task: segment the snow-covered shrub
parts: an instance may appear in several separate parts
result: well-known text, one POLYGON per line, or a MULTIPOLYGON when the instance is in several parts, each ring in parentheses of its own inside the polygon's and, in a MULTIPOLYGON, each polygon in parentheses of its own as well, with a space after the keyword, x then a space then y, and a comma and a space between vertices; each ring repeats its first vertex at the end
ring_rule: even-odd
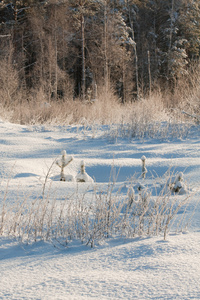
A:
POLYGON ((80 166, 81 170, 79 171, 81 172, 77 174, 76 179, 77 182, 92 182, 90 183, 94 182, 92 178, 86 173, 85 168, 85 164, 84 160, 82 160, 80 166))
POLYGON ((146 159, 147 158, 143 155, 141 158, 142 162, 142 178, 145 178, 147 171, 147 169, 145 165, 146 159))
POLYGON ((65 176, 64 173, 64 169, 73 159, 73 157, 71 156, 67 156, 66 151, 64 150, 61 152, 62 156, 60 160, 59 158, 56 162, 57 165, 61 168, 60 181, 74 181, 74 179, 72 175, 69 175, 65 176))
POLYGON ((180 173, 174 176, 171 176, 167 181, 167 185, 173 193, 176 193, 180 195, 186 194, 188 191, 186 184, 184 182, 184 177, 182 172, 180 172, 180 173))

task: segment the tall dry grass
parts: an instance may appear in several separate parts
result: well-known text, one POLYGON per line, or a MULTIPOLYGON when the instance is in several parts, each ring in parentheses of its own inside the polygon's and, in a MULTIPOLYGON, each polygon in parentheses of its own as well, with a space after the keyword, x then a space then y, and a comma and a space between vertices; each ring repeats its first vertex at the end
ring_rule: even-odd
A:
POLYGON ((31 96, 21 95, 21 99, 14 100, 8 104, 5 102, 1 101, 1 110, 0 117, 14 123, 25 124, 57 124, 61 125, 80 124, 84 124, 91 125, 95 123, 103 125, 108 124, 115 124, 123 122, 130 122, 134 119, 141 120, 145 120, 146 123, 152 120, 163 121, 169 121, 169 113, 165 107, 162 95, 157 93, 150 98, 144 99, 139 101, 122 104, 112 90, 106 93, 102 90, 99 91, 98 97, 95 102, 82 101, 79 99, 62 99, 47 101, 45 96, 41 90, 35 97, 31 96))
POLYGON ((11 122, 22 124, 57 124, 61 125, 80 124, 88 125, 97 124, 115 124, 134 123, 134 126, 141 127, 145 127, 152 122, 169 122, 173 121, 177 123, 188 121, 194 121, 193 118, 182 114, 182 110, 192 114, 198 114, 200 105, 200 65, 193 66, 184 77, 175 84, 172 92, 167 89, 161 91, 159 87, 150 93, 151 95, 138 100, 127 99, 126 103, 122 104, 120 100, 112 88, 107 92, 103 86, 98 86, 97 91, 97 99, 92 102, 73 99, 72 90, 69 85, 67 91, 62 99, 51 99, 45 92, 45 86, 41 87, 40 89, 28 92, 19 86, 19 79, 15 70, 9 66, 9 62, 1 61, 0 64, 1 69, 0 82, 0 118, 5 119, 11 122))
POLYGON ((160 191, 153 195, 152 192, 152 187, 139 190, 135 193, 129 193, 130 189, 136 188, 133 180, 127 190, 127 194, 121 194, 121 189, 114 193, 115 187, 115 182, 109 183, 106 190, 101 191, 94 185, 92 193, 83 193, 77 192, 61 201, 52 197, 50 191, 35 199, 24 197, 23 201, 16 201, 15 205, 10 205, 6 192, 3 200, 3 204, 0 207, 0 236, 9 236, 17 238, 24 242, 31 242, 41 240, 59 241, 65 245, 70 241, 77 240, 92 247, 108 238, 130 238, 140 236, 153 236, 163 235, 165 240, 167 235, 172 229, 172 225, 177 217, 177 226, 174 226, 173 231, 182 231, 187 227, 188 216, 186 219, 187 207, 191 200, 192 195, 188 193, 182 196, 178 195, 173 195, 168 187, 167 182, 160 191), (183 213, 179 214, 180 210, 183 213))

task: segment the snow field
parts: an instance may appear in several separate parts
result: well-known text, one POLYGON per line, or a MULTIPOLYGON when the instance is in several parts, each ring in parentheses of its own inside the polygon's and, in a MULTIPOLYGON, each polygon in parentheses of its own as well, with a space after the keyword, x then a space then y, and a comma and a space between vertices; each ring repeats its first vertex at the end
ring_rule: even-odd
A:
MULTIPOLYGON (((121 199, 125 198, 129 184, 135 180, 134 185, 144 183, 139 178, 141 174, 141 158, 143 154, 147 157, 146 166, 148 171, 144 184, 154 190, 152 196, 156 197, 156 188, 161 189, 164 174, 170 169, 174 174, 182 172, 188 188, 194 195, 192 199, 186 206, 181 209, 173 223, 172 232, 176 232, 177 225, 182 218, 186 219, 185 224, 189 221, 190 226, 184 230, 182 234, 169 234, 166 241, 163 240, 163 235, 149 238, 145 237, 127 238, 119 236, 101 240, 92 248, 75 239, 65 245, 58 240, 21 243, 14 239, 4 236, 0 236, 0 299, 200 299, 199 279, 200 271, 200 229, 199 188, 200 162, 199 152, 200 148, 200 141, 198 127, 187 140, 173 140, 169 142, 154 140, 135 140, 119 139, 114 144, 104 138, 103 130, 96 132, 96 137, 92 138, 90 132, 83 132, 74 127, 65 127, 21 126, 8 123, 0 122, 0 134, 1 152, 0 168, 1 200, 6 194, 6 204, 13 207, 27 198, 27 205, 36 199, 42 199, 42 191, 47 172, 54 161, 59 158, 62 150, 66 150, 68 155, 73 155, 74 161, 68 165, 64 171, 66 175, 71 174, 75 177, 80 170, 80 163, 84 159, 86 172, 93 178, 98 191, 106 191, 109 180, 116 180, 113 190, 113 195, 120 192, 121 199)), ((60 206, 68 198, 75 194, 83 195, 87 191, 87 201, 91 202, 94 196, 92 183, 59 182, 60 169, 53 163, 46 185, 45 196, 51 191, 49 198, 60 206)), ((184 196, 176 196, 180 201, 184 196)))

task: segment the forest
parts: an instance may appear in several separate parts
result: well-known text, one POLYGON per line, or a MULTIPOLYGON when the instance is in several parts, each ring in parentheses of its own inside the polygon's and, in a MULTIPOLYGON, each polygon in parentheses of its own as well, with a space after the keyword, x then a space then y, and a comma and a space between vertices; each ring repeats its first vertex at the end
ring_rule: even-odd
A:
POLYGON ((60 100, 64 101, 68 100, 90 101, 96 99, 100 90, 106 92, 111 91, 121 104, 133 102, 144 97, 148 97, 157 90, 163 93, 169 92, 173 94, 180 81, 189 84, 194 67, 198 65, 200 50, 200 1, 194 0, 66 0, 25 0, 13 1, 5 0, 0 2, 0 94, 1 105, 10 105, 17 100, 21 103, 25 101, 30 101, 39 97, 48 102, 60 100))

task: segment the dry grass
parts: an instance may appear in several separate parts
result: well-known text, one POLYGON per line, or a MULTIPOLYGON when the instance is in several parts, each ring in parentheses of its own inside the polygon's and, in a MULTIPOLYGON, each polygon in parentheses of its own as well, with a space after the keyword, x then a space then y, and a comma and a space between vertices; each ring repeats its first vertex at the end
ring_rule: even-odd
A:
POLYGON ((111 88, 107 93, 103 86, 98 86, 97 100, 93 102, 83 101, 79 99, 73 99, 72 92, 72 88, 68 87, 65 97, 61 99, 49 99, 49 95, 44 92, 45 88, 41 88, 37 91, 32 91, 28 93, 19 87, 19 78, 17 78, 17 74, 13 68, 9 68, 9 62, 0 61, 1 71, 0 80, 1 84, 0 91, 0 117, 11 122, 22 124, 57 124, 61 125, 80 124, 86 125, 101 124, 116 124, 131 123, 134 119, 134 124, 144 124, 149 124, 153 121, 158 122, 164 121, 169 122, 173 121, 179 123, 188 120, 192 121, 192 118, 189 118, 182 114, 183 110, 191 114, 198 114, 200 105, 200 67, 196 66, 192 68, 185 77, 178 81, 172 93, 167 90, 161 92, 159 88, 155 91, 151 93, 151 97, 147 97, 136 101, 127 101, 124 105, 111 88))
POLYGON ((152 196, 152 187, 143 189, 135 193, 129 194, 130 189, 135 188, 135 183, 132 181, 126 194, 122 195, 120 189, 114 193, 115 183, 110 183, 105 191, 99 191, 95 185, 92 194, 86 192, 82 194, 78 191, 64 200, 60 201, 52 197, 50 190, 45 194, 37 199, 33 199, 26 197, 21 201, 16 201, 15 205, 10 205, 6 192, 0 210, 0 235, 16 237, 25 242, 43 240, 58 240, 64 243, 76 239, 92 247, 97 243, 109 237, 115 238, 120 236, 127 238, 139 236, 151 236, 163 234, 165 239, 171 228, 172 222, 178 217, 178 226, 172 230, 183 230, 187 224, 187 220, 183 221, 186 212, 185 208, 183 215, 176 216, 180 211, 190 203, 192 195, 186 194, 182 196, 178 195, 172 195, 166 183, 157 195, 152 196))
POLYGON ((168 113, 164 106, 164 103, 161 95, 157 94, 154 95, 150 98, 145 99, 136 102, 121 104, 116 95, 111 91, 105 94, 103 90, 99 92, 98 97, 95 102, 91 103, 87 101, 82 101, 79 99, 61 99, 49 101, 46 101, 45 95, 41 92, 36 98, 30 97, 28 98, 21 95, 22 99, 13 101, 14 102, 7 104, 2 102, 1 109, 1 118, 5 119, 11 122, 22 124, 56 124, 63 125, 78 124, 91 125, 95 123, 103 125, 106 124, 115 124, 123 122, 130 122, 134 119, 140 120, 144 118, 146 123, 153 119, 159 121, 168 120, 168 113))

